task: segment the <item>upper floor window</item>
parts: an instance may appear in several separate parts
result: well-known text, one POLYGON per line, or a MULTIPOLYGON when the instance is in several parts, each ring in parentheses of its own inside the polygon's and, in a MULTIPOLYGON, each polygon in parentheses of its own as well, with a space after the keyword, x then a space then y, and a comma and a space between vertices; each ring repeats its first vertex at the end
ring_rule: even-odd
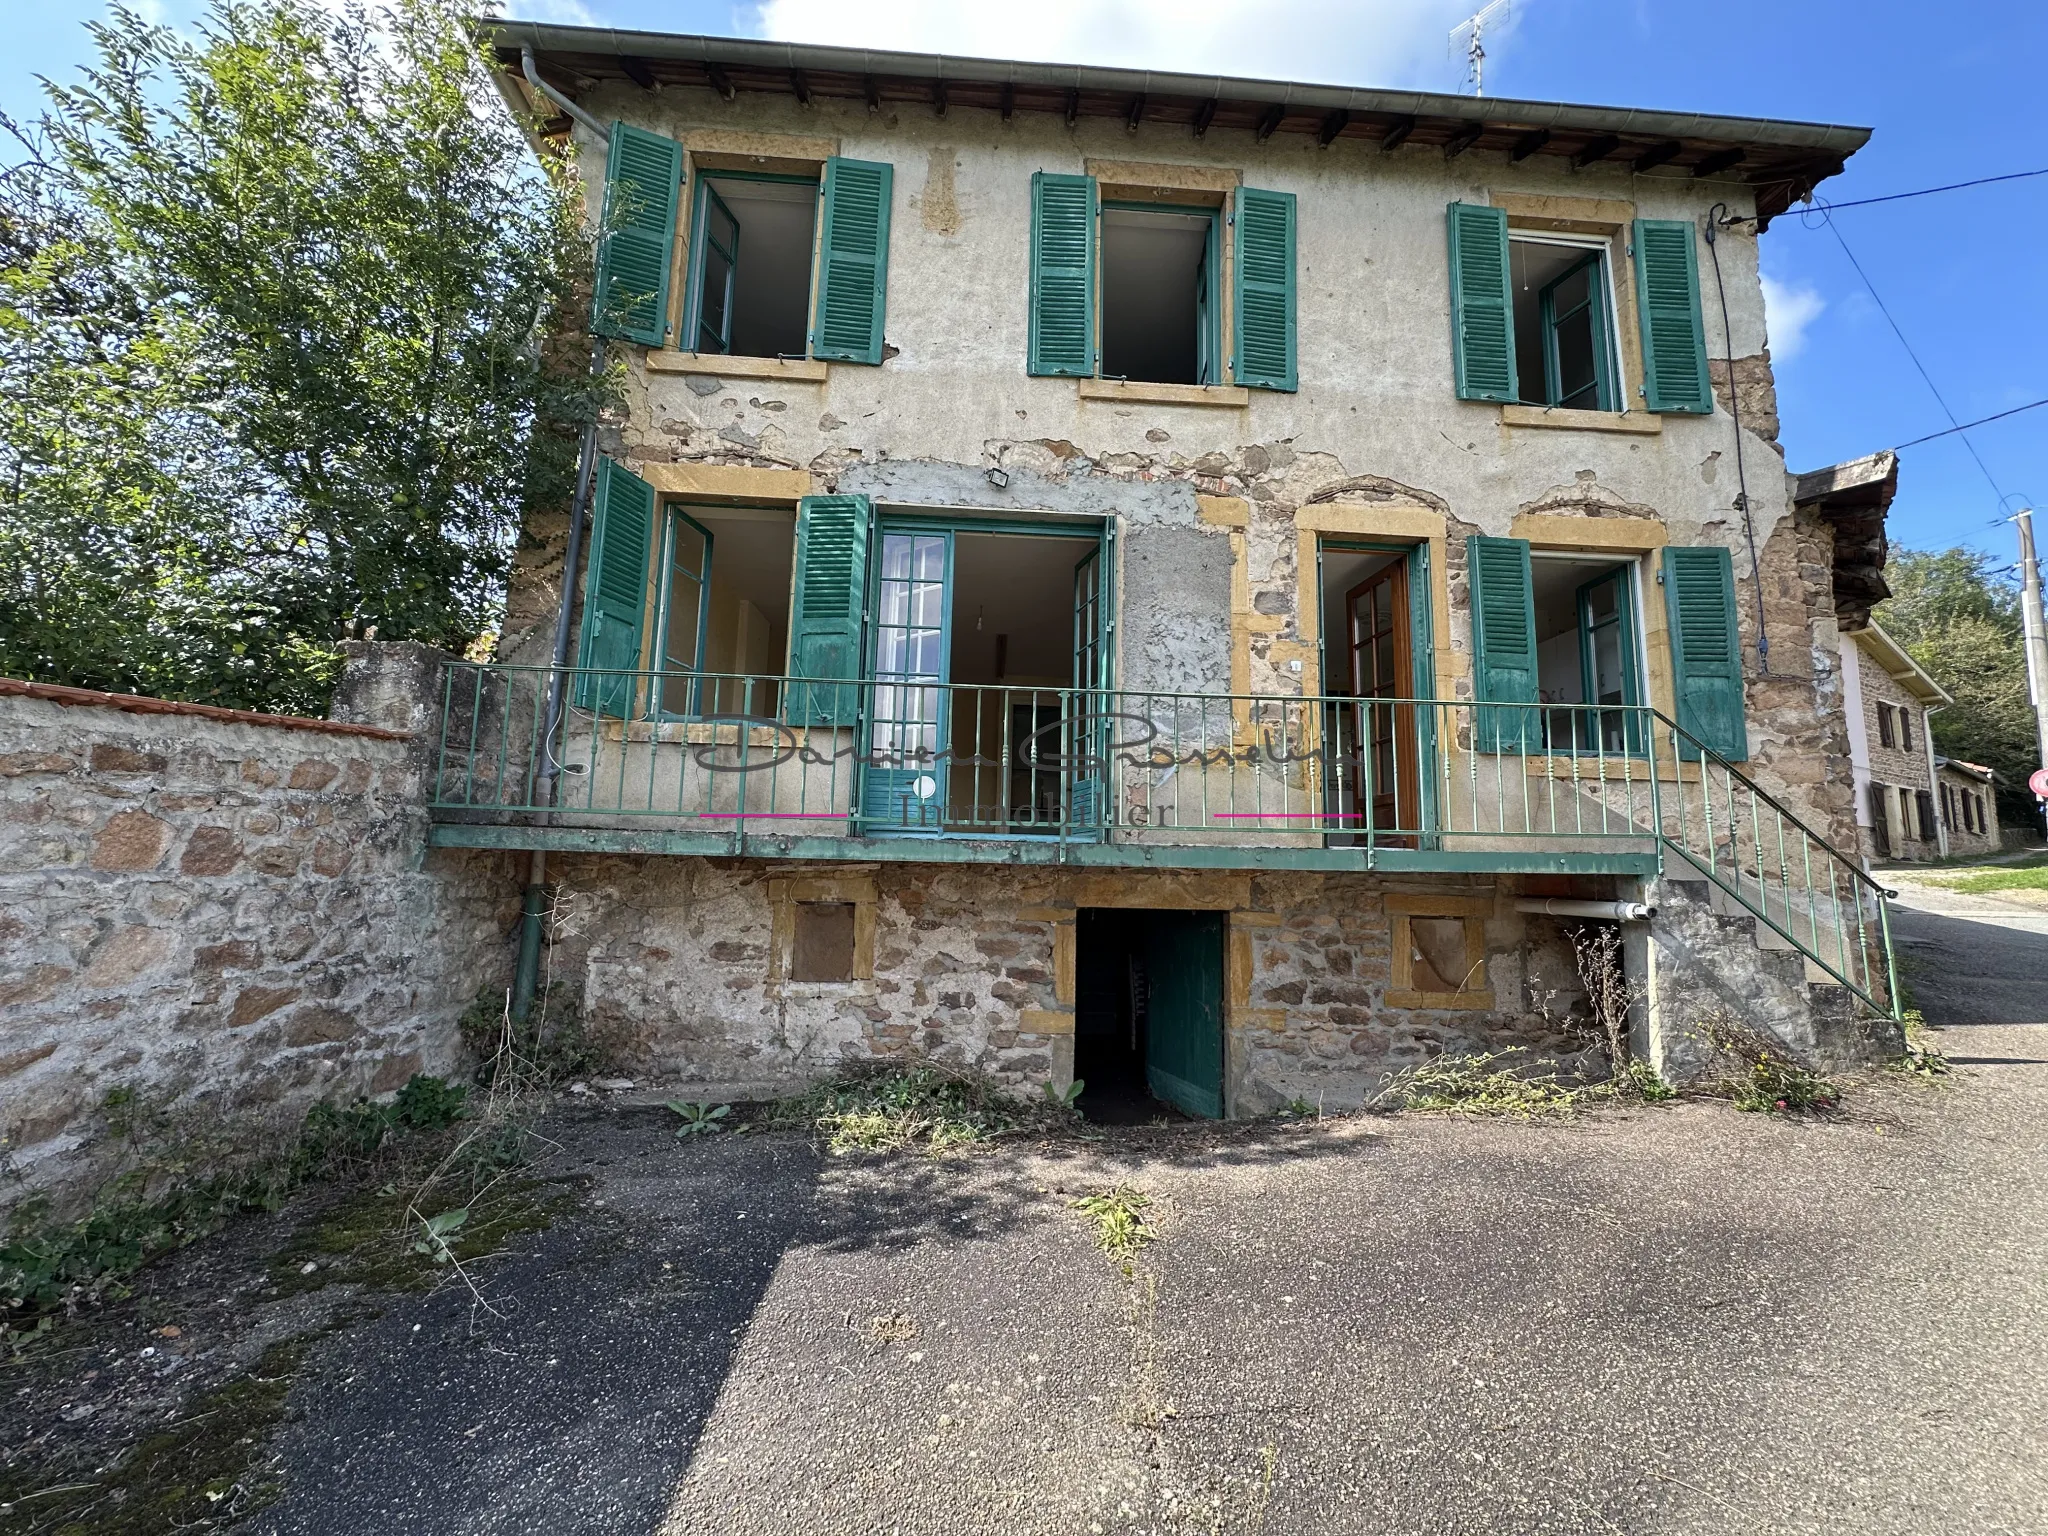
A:
POLYGON ((1157 204, 1104 200, 1095 177, 1038 172, 1033 178, 1028 369, 1032 374, 1200 386, 1226 383, 1285 391, 1296 389, 1295 199, 1293 194, 1240 187, 1224 202, 1157 204))
POLYGON ((700 167, 693 170, 682 291, 671 315, 670 273, 676 248, 686 156, 676 141, 620 123, 614 125, 607 156, 607 187, 594 285, 592 324, 597 333, 646 345, 700 353, 786 359, 805 358, 876 364, 882 361, 893 171, 889 164, 831 157, 816 175, 769 174, 700 167))
POLYGON ((1699 288, 1695 230, 1691 221, 1635 219, 1626 226, 1642 369, 1641 383, 1624 384, 1618 360, 1610 241, 1510 230, 1507 211, 1490 205, 1450 203, 1447 224, 1455 392, 1459 399, 1585 410, 1647 409, 1652 412, 1710 414, 1713 409, 1699 288))
POLYGON ((690 228, 695 232, 685 313, 685 351, 767 358, 806 357, 819 187, 818 179, 732 173, 699 176, 690 228))
POLYGON ((1609 279, 1603 244, 1544 238, 1512 238, 1509 245, 1514 336, 1519 397, 1522 403, 1568 409, 1611 411, 1621 409, 1613 347, 1609 279))
POLYGON ((1101 372, 1104 377, 1150 382, 1207 385, 1220 383, 1217 288, 1219 210, 1167 208, 1109 202, 1101 214, 1101 372))

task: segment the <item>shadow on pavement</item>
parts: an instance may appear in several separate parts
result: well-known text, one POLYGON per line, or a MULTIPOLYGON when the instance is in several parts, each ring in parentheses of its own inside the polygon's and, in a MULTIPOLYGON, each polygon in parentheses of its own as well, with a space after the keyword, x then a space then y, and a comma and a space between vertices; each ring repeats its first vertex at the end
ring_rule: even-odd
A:
MULTIPOLYGON (((1063 1201, 1044 1187, 1048 1154, 1053 1177, 1114 1182, 1105 1158, 1208 1167, 1270 1163, 1315 1155, 1330 1138, 1315 1126, 1190 1126, 1120 1130, 1103 1139, 1041 1144, 1036 1176, 999 1157, 830 1159, 794 1138, 721 1136, 679 1145, 662 1111, 624 1111, 550 1128, 565 1144, 557 1171, 588 1180, 588 1196, 572 1214, 481 1266, 477 1277, 494 1316, 457 1281, 422 1299, 398 1298, 383 1315, 328 1342, 291 1398, 296 1421, 278 1444, 284 1497, 242 1528, 248 1532, 356 1536, 365 1531, 620 1533, 654 1532, 662 1523, 753 1319, 786 1253, 806 1246, 840 1254, 981 1241, 1065 1216, 1063 1201)), ((823 1329, 868 1327, 864 1316, 820 1320, 823 1329)))
POLYGON ((1934 1026, 2048 1024, 2048 933, 1900 906, 1894 909, 1892 921, 1908 986, 1927 1023, 1934 1026))

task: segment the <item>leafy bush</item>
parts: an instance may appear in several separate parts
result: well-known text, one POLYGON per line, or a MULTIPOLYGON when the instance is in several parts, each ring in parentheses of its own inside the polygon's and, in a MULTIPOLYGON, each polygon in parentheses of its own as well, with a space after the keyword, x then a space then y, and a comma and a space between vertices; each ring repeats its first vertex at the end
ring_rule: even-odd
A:
POLYGON ((460 1036, 479 1061, 475 1080, 484 1086, 553 1086, 606 1073, 612 1063, 608 1049, 588 1032, 575 999, 551 989, 535 999, 527 1022, 516 1025, 508 1018, 504 993, 488 988, 475 999, 459 1020, 460 1036))

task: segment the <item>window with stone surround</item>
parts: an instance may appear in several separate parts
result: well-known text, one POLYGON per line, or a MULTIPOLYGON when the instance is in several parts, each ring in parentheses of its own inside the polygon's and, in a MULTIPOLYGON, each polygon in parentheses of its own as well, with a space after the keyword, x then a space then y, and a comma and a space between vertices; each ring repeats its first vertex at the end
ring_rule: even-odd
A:
POLYGON ((1494 906, 1489 896, 1438 896, 1395 894, 1384 899, 1391 926, 1391 984, 1384 1000, 1392 1008, 1491 1010, 1493 997, 1486 965, 1485 923, 1494 906))

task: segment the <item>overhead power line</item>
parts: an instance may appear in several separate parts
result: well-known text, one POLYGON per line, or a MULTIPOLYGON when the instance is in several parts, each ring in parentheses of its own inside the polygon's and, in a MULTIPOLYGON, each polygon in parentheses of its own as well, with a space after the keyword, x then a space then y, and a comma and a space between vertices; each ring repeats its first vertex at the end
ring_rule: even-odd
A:
POLYGON ((1971 429, 2040 407, 2048 405, 2048 396, 1999 413, 1923 436, 1895 446, 1894 451, 1898 451, 1971 429))
POLYGON ((1962 441, 2002 504, 2005 497, 1995 478, 1966 434, 1968 427, 1961 422, 1949 405, 1871 281, 1826 210, 1823 210, 1823 219, 1916 369, 1951 423, 1951 431, 1962 436, 1962 441))
MULTIPOLYGON (((1802 213, 1810 212, 1827 213, 1840 210, 1874 205, 1997 183, 2048 175, 2048 166, 2039 169, 1982 178, 1936 187, 1870 198, 1841 202, 1812 201, 1809 206, 1798 210, 1802 213)), ((1802 228, 1817 228, 1822 226, 1801 222, 1802 228)))

